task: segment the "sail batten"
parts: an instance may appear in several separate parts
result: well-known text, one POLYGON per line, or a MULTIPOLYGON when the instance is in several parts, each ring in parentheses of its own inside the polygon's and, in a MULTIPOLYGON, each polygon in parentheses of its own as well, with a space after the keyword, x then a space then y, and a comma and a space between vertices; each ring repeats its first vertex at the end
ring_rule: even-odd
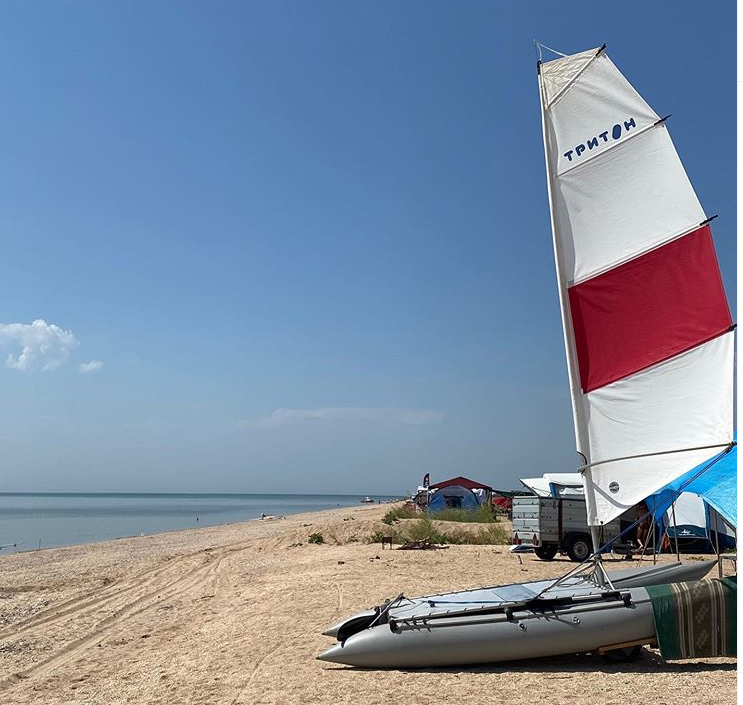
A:
POLYGON ((665 128, 648 131, 631 140, 610 159, 589 161, 582 169, 569 172, 561 177, 552 177, 555 188, 554 208, 560 236, 567 239, 561 266, 566 281, 584 279, 620 262, 628 260, 665 243, 677 232, 706 219, 706 215, 693 190, 665 128))
POLYGON ((602 158, 611 153, 611 149, 619 149, 628 143, 629 140, 642 134, 647 131, 663 124, 662 122, 658 122, 644 126, 637 131, 633 131, 624 141, 611 143, 602 151, 591 154, 582 161, 569 164, 556 174, 556 178, 559 178, 571 171, 579 169, 588 164, 593 160, 602 158))
MULTIPOLYGON (((685 227, 664 240, 659 244, 646 250, 643 254, 647 254, 653 251, 677 240, 695 231, 711 222, 717 215, 708 218, 703 221, 685 227)), ((635 259, 637 256, 631 255, 626 258, 607 264, 604 268, 594 272, 580 279, 567 281, 566 286, 571 287, 589 281, 611 270, 635 259)))
POLYGON ((617 462, 672 454, 706 450, 732 448, 734 443, 721 443, 709 445, 693 447, 679 448, 656 452, 615 458, 596 461, 588 465, 584 465, 578 468, 579 472, 602 465, 617 462))
POLYGON ((588 57, 576 68, 575 72, 567 81, 550 99, 547 107, 551 107, 561 99, 563 95, 567 93, 570 88, 591 65, 595 59, 599 56, 598 50, 593 55, 588 57))
POLYGON ((567 88, 571 86, 582 72, 593 62, 597 55, 598 48, 571 55, 564 55, 559 59, 541 63, 542 69, 544 93, 542 104, 544 109, 554 103, 558 97, 565 93, 567 88))
POLYGON ((727 446, 733 439, 733 385, 734 333, 707 217, 684 170, 665 124, 602 51, 591 50, 545 63, 539 73, 545 157, 556 266, 578 453, 584 457, 583 474, 590 525, 603 524, 708 458, 713 449, 727 446))

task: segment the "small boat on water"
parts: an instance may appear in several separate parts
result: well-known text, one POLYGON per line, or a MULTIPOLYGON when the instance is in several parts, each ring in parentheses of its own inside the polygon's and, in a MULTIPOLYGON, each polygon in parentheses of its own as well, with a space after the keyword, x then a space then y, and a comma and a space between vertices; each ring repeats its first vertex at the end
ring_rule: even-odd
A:
POLYGON ((363 498, 359 501, 362 503, 368 504, 375 503, 375 500, 367 496, 363 498))
POLYGON ((602 47, 542 63, 539 44, 538 78, 554 249, 576 438, 594 552, 592 560, 557 581, 543 581, 409 598, 403 595, 332 626, 323 633, 338 641, 318 659, 365 668, 443 667, 597 651, 620 651, 654 641, 656 633, 650 587, 700 579, 712 568, 713 561, 606 572, 601 562, 601 527, 656 492, 672 497, 706 473, 709 491, 716 482, 733 490, 705 495, 708 502, 735 525, 735 465, 721 474, 719 461, 734 449, 733 414, 734 331, 707 219, 668 135, 666 120, 654 112, 612 63, 602 47))

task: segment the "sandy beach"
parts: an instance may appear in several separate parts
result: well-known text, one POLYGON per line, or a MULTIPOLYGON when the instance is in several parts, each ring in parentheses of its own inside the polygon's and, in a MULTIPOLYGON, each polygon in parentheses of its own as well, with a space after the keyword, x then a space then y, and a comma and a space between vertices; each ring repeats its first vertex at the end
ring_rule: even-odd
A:
POLYGON ((714 659, 664 663, 657 651, 646 649, 635 664, 610 665, 597 656, 577 656, 463 669, 424 671, 360 671, 319 662, 314 657, 332 642, 320 630, 338 619, 402 592, 413 594, 559 576, 575 565, 564 559, 546 563, 525 555, 521 562, 503 546, 456 546, 434 551, 399 551, 364 542, 384 525, 380 521, 388 505, 348 508, 0 557, 0 703, 112 704, 117 703, 221 703, 227 704, 322 703, 334 704, 506 702, 623 705, 650 697, 659 705, 735 703, 736 699, 736 660, 714 659), (324 545, 307 544, 310 533, 323 533, 324 545))

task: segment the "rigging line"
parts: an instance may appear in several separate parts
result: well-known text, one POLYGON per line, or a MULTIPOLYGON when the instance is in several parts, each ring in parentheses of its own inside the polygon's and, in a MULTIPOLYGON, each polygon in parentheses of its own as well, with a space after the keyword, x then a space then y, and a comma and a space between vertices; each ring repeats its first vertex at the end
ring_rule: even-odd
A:
POLYGON ((607 46, 604 44, 578 71, 552 98, 552 99, 545 104, 545 109, 551 108, 565 93, 589 67, 592 66, 596 59, 603 54, 603 49, 607 46))
POLYGON ((606 154, 611 150, 627 143, 633 138, 645 133, 654 127, 664 124, 661 120, 647 125, 637 130, 621 140, 614 142, 607 147, 598 152, 591 155, 579 162, 572 164, 561 171, 555 173, 555 178, 561 178, 566 174, 586 165, 598 158, 606 154))
POLYGON ((597 568, 596 562, 591 566, 589 562, 593 556, 593 554, 566 574, 563 576, 555 580, 544 588, 538 593, 536 595, 534 599, 541 597, 546 592, 556 587, 570 578, 576 576, 590 568, 594 570, 597 568))
POLYGON ((729 452, 736 444, 735 440, 731 443, 721 443, 710 445, 677 449, 640 454, 603 460, 584 465, 578 468, 579 473, 583 473, 587 470, 597 466, 621 461, 638 459, 642 458, 679 453, 718 448, 727 448, 729 452))
MULTIPOLYGON (((653 522, 657 521, 654 515, 658 508, 654 507, 638 519, 599 549, 599 551, 603 551, 609 548, 622 536, 631 531, 637 526, 646 518, 652 515, 653 522)), ((717 456, 709 465, 705 466, 702 470, 687 481, 677 490, 671 490, 674 494, 674 502, 692 482, 699 477, 729 452, 727 450, 717 456)), ((649 539, 649 535, 643 548, 643 555, 649 539)), ((592 556, 585 560, 590 560, 592 556)))
POLYGON ((554 49, 535 40, 534 40, 538 47, 540 47, 539 53, 541 61, 542 57, 541 50, 542 47, 562 57, 567 57, 568 55, 554 49))
POLYGON ((369 629, 376 624, 390 609, 393 605, 401 601, 404 597, 404 593, 400 593, 395 599, 390 601, 381 609, 377 615, 369 625, 369 629))
MULTIPOLYGON (((596 557, 609 548, 613 543, 639 525, 648 516, 653 515, 653 520, 655 520, 654 513, 657 509, 648 510, 643 516, 638 518, 630 525, 589 556, 580 564, 565 575, 559 578, 539 592, 535 597, 539 597, 545 592, 555 587, 573 575, 588 567, 589 561, 597 565, 596 557)), ((672 490, 675 494, 674 500, 693 482, 729 453, 736 444, 735 442, 727 445, 724 451, 720 452, 713 459, 679 487, 678 490, 672 490)))
MULTIPOLYGON (((690 478, 681 484, 679 488, 675 490, 670 490, 674 502, 684 492, 686 488, 729 453, 731 451, 734 444, 732 444, 723 451, 716 455, 713 459, 690 478)), ((599 550, 607 549, 621 537, 637 526, 646 518, 652 515, 653 521, 655 521, 655 513, 657 510, 657 503, 653 509, 649 509, 644 515, 640 517, 632 524, 610 540, 603 546, 599 550)))
POLYGON ((542 52, 541 50, 542 46, 535 38, 534 40, 535 50, 536 50, 538 62, 541 63, 542 61, 542 52))

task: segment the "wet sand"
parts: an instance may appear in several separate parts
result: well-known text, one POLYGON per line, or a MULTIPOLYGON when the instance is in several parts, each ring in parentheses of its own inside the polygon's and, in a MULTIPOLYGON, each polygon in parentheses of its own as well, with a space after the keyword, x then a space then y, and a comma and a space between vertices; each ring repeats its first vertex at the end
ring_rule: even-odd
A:
POLYGON ((363 542, 385 526, 379 520, 389 507, 373 505, 119 540, 96 544, 0 556, 0 702, 57 704, 179 703, 259 704, 290 703, 414 704, 540 702, 561 705, 625 705, 650 699, 657 705, 736 703, 736 659, 711 659, 666 663, 650 648, 635 663, 611 665, 594 656, 574 656, 470 668, 424 671, 361 671, 316 661, 315 656, 332 643, 320 630, 345 616, 403 592, 415 594, 559 576, 575 565, 564 559, 545 563, 527 554, 520 561, 503 546, 457 546, 435 551, 394 551, 363 542), (324 545, 306 543, 311 533, 323 533, 324 545))

